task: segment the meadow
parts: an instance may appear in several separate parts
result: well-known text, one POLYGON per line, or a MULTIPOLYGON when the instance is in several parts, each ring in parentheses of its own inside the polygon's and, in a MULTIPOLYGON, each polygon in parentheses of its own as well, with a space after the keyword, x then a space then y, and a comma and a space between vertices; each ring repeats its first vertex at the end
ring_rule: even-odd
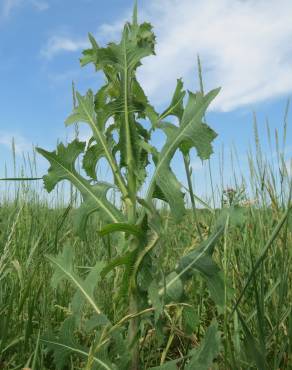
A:
MULTIPOLYGON (((77 137, 71 143, 59 144, 56 152, 35 149, 50 162, 50 169, 44 178, 45 189, 54 194, 53 203, 45 196, 35 168, 35 155, 19 175, 24 180, 1 180, 0 235, 0 369, 65 370, 82 369, 160 369, 164 370, 187 369, 292 369, 292 282, 291 260, 292 226, 290 213, 291 203, 291 169, 286 159, 288 106, 280 131, 272 136, 267 124, 267 137, 274 156, 268 156, 262 151, 255 118, 254 127, 254 145, 248 153, 249 171, 245 176, 238 171, 234 162, 235 152, 228 157, 232 170, 227 188, 221 171, 221 185, 211 186, 209 197, 201 199, 194 194, 190 162, 194 147, 199 157, 207 163, 212 160, 212 142, 217 136, 204 120, 209 102, 219 93, 217 89, 205 94, 201 83, 199 92, 186 94, 179 79, 170 106, 159 115, 150 104, 134 75, 141 59, 153 53, 155 40, 150 24, 138 25, 136 8, 131 23, 125 26, 121 42, 101 49, 90 34, 92 48, 83 52, 82 64, 94 63, 97 70, 102 70, 108 80, 95 95, 90 90, 84 97, 74 91, 74 110, 66 121, 67 125, 85 122, 93 130, 89 143, 81 143, 77 137), (181 153, 186 171, 186 186, 182 189, 169 164, 176 151, 181 153), (114 184, 97 181, 96 170, 100 158, 106 158, 114 176, 114 184), (151 144, 151 133, 156 129, 165 131, 166 141, 159 154, 151 144), (151 160, 154 169, 147 183, 145 169, 151 160), (138 119, 148 119, 151 123, 151 129, 143 128, 138 119), (170 115, 177 117, 179 125, 164 121, 170 115), (84 154, 82 171, 74 164, 84 154), (70 188, 61 187, 65 179, 72 184, 70 188), (110 117, 114 120, 112 125, 106 125, 110 117)), ((206 181, 212 184, 215 174, 210 171, 206 181)))

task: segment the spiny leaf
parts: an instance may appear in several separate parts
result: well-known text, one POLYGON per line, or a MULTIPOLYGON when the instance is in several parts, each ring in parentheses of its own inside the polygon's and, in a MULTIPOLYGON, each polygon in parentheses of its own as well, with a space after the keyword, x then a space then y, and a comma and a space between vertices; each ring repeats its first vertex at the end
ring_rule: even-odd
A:
MULTIPOLYGON (((73 124, 77 122, 83 122, 89 124, 93 132, 95 140, 99 146, 103 147, 103 148, 106 153, 106 139, 103 134, 103 130, 107 121, 110 117, 107 113, 104 108, 104 104, 99 105, 96 113, 95 109, 97 100, 99 95, 98 94, 94 97, 93 91, 89 89, 84 97, 78 91, 76 94, 78 105, 73 109, 73 113, 64 121, 66 126, 73 124)), ((103 86, 99 92, 102 96, 98 101, 100 104, 104 98, 105 102, 107 96, 106 91, 103 91, 104 87, 103 86)))
POLYGON ((104 221, 120 223, 126 219, 121 212, 114 205, 108 201, 106 196, 108 191, 112 186, 107 183, 98 183, 91 186, 90 191, 91 191, 89 195, 85 194, 83 198, 84 201, 76 212, 74 218, 74 224, 75 228, 81 237, 85 236, 86 223, 88 218, 93 212, 97 212, 99 216, 100 220, 104 221))
MULTIPOLYGON (((105 266, 105 262, 99 261, 92 267, 91 267, 89 272, 85 279, 82 281, 82 285, 83 289, 90 297, 94 297, 94 291, 97 285, 101 279, 101 273, 102 271, 105 266)), ((78 315, 78 313, 80 318, 83 307, 87 300, 86 297, 83 292, 79 288, 74 295, 71 302, 72 308, 73 313, 78 315)))
MULTIPOLYGON (((74 317, 68 317, 63 323, 60 329, 59 335, 56 339, 52 333, 40 339, 54 354, 54 361, 56 365, 57 370, 62 370, 67 365, 69 356, 74 354, 82 358, 89 358, 89 352, 88 348, 83 347, 77 343, 74 337, 74 329, 76 325, 74 317)), ((94 363, 100 366, 100 368, 107 370, 114 370, 114 368, 106 361, 93 356, 94 363)))
POLYGON ((78 101, 78 105, 74 108, 73 112, 65 121, 65 125, 67 126, 77 122, 83 122, 87 123, 91 125, 95 125, 96 123, 96 114, 94 108, 94 98, 93 93, 90 89, 88 91, 84 97, 79 94, 81 93, 76 92, 76 96, 78 101))
POLYGON ((180 147, 183 153, 188 154, 189 150, 194 146, 200 159, 203 160, 208 159, 213 152, 212 148, 211 143, 218 135, 206 124, 202 122, 204 116, 207 108, 211 101, 216 97, 221 88, 210 91, 206 96, 199 92, 195 94, 189 91, 189 99, 180 122, 180 126, 183 128, 188 126, 190 121, 193 121, 196 128, 194 132, 188 137, 187 137, 181 142, 180 147))
MULTIPOLYGON (((40 340, 45 344, 51 349, 54 350, 57 355, 55 355, 55 362, 58 370, 63 370, 66 365, 67 359, 70 355, 75 354, 83 358, 88 358, 90 353, 80 349, 78 345, 74 344, 68 344, 67 341, 61 342, 54 339, 44 338, 40 340), (61 358, 64 358, 64 365, 61 361, 61 358), (63 365, 57 365, 61 363, 63 365), (65 354, 68 353, 68 355, 65 354)), ((99 359, 94 355, 92 358, 95 364, 99 365, 99 369, 100 368, 107 370, 116 370, 116 367, 113 367, 104 360, 99 359)))
POLYGON ((91 146, 87 149, 83 158, 83 164, 82 166, 88 176, 97 181, 96 168, 98 162, 104 155, 104 149, 100 146, 96 144, 91 146))
MULTIPOLYGON (((137 23, 137 9, 135 5, 133 15, 133 24, 126 24, 123 33, 122 39, 119 44, 111 43, 105 48, 98 48, 94 46, 91 52, 86 51, 85 60, 83 64, 87 63, 89 59, 95 57, 94 63, 97 69, 103 69, 105 73, 109 66, 119 73, 119 79, 115 78, 116 98, 111 100, 104 108, 107 118, 114 116, 116 122, 120 122, 117 126, 119 130, 119 142, 120 160, 121 166, 127 167, 130 172, 135 172, 140 184, 144 177, 140 170, 145 167, 145 161, 142 161, 143 155, 138 144, 138 140, 141 133, 133 115, 136 111, 141 116, 145 115, 144 111, 148 108, 148 101, 143 91, 135 77, 135 70, 141 63, 141 59, 154 53, 154 43, 155 39, 153 34, 151 25, 146 23, 139 25, 137 23)), ((106 74, 109 84, 113 82, 113 75, 106 74)))
POLYGON ((78 122, 84 122, 88 124, 92 130, 93 136, 100 150, 103 150, 104 155, 112 171, 116 181, 125 198, 128 194, 123 177, 117 165, 116 161, 112 152, 112 139, 108 140, 108 139, 104 132, 104 128, 107 121, 110 117, 104 110, 98 110, 98 114, 96 114, 93 94, 90 89, 85 96, 81 96, 77 91, 76 95, 78 100, 78 106, 74 108, 73 113, 69 116, 65 122, 68 125, 78 122))
POLYGON ((86 223, 88 218, 91 213, 96 212, 100 215, 101 219, 110 221, 111 222, 121 222, 125 219, 123 215, 113 204, 108 201, 106 196, 108 191, 112 186, 106 183, 99 183, 92 185, 80 175, 77 172, 74 166, 76 159, 80 153, 84 150, 85 144, 80 142, 76 139, 66 147, 62 143, 57 146, 57 151, 49 152, 37 147, 37 151, 45 157, 50 162, 51 166, 48 171, 48 174, 44 176, 44 184, 48 192, 52 191, 58 182, 67 179, 79 190, 83 198, 83 202, 76 212, 75 219, 75 225, 80 235, 84 237, 86 223))
MULTIPOLYGON (((68 280, 80 293, 97 314, 99 315, 101 312, 100 308, 97 305, 93 296, 93 287, 90 283, 91 281, 92 275, 90 275, 90 279, 84 281, 74 272, 73 267, 73 262, 74 252, 72 247, 66 246, 60 254, 56 257, 51 256, 47 256, 50 262, 55 265, 55 272, 52 278, 52 284, 56 287, 62 279, 68 280)), ((79 304, 83 302, 79 300, 79 302, 75 300, 75 308, 78 309, 77 303, 79 304)), ((101 269, 99 265, 99 269, 97 269, 97 274, 101 273, 102 267, 101 269)))
POLYGON ((84 151, 85 147, 85 142, 81 142, 77 139, 68 144, 66 148, 63 143, 58 144, 56 151, 50 152, 40 148, 36 148, 37 152, 41 154, 50 162, 51 166, 48 171, 48 174, 43 177, 45 187, 48 192, 51 192, 59 181, 74 178, 74 175, 78 176, 78 175, 75 169, 75 163, 78 156, 84 151))
POLYGON ((93 63, 96 59, 96 53, 99 48, 98 44, 97 43, 92 34, 88 33, 88 37, 92 46, 92 48, 90 49, 86 49, 82 52, 83 56, 84 57, 80 59, 80 62, 81 66, 84 66, 88 64, 89 63, 93 63))
POLYGON ((88 354, 88 349, 81 346, 77 343, 74 337, 75 321, 75 317, 70 317, 65 320, 60 328, 59 335, 57 338, 52 334, 48 334, 40 340, 47 346, 50 351, 53 351, 54 360, 57 370, 62 370, 65 366, 70 355, 76 353, 85 358, 88 354))
POLYGON ((137 79, 134 77, 132 81, 132 93, 131 91, 132 97, 132 104, 134 105, 135 109, 135 110, 138 114, 138 118, 144 118, 149 116, 152 114, 156 114, 158 118, 158 115, 154 109, 149 103, 148 99, 143 89, 137 79))
POLYGON ((152 198, 154 190, 157 186, 160 188, 169 204, 173 214, 177 221, 181 219, 185 212, 183 196, 180 190, 181 187, 176 177, 171 170, 170 163, 175 153, 182 145, 193 146, 196 148, 198 154, 201 159, 208 159, 212 152, 211 143, 216 136, 215 132, 206 125, 201 122, 206 110, 208 106, 218 93, 220 89, 214 89, 205 96, 199 93, 195 95, 189 92, 189 99, 181 120, 180 128, 170 124, 166 125, 162 123, 160 126, 165 132, 167 136, 167 140, 159 155, 154 174, 153 174, 147 195, 148 200, 152 198))

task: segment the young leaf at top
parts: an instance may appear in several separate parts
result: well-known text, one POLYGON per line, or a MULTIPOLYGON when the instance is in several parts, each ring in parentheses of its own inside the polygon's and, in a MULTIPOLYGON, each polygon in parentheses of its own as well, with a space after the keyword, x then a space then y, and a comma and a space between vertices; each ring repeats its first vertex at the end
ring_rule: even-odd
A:
MULTIPOLYGON (((103 87, 106 89, 115 82, 115 97, 111 96, 112 99, 103 107, 107 118, 114 117, 119 134, 119 142, 118 146, 120 153, 120 163, 122 167, 126 167, 128 171, 128 181, 129 189, 133 197, 136 187, 143 181, 145 176, 142 171, 148 163, 145 151, 139 143, 147 139, 144 133, 145 131, 136 120, 135 113, 140 117, 144 116, 149 112, 153 114, 153 110, 150 106, 146 97, 135 76, 136 68, 141 65, 141 59, 154 53, 155 38, 150 24, 146 23, 139 25, 135 20, 132 24, 127 23, 124 28, 120 44, 111 43, 105 48, 99 48, 98 45, 91 40, 93 48, 85 51, 84 57, 81 61, 82 65, 87 64, 90 60, 94 64, 97 70, 103 70, 109 82, 103 87), (107 73, 110 67, 116 73, 107 73)), ((133 20, 137 19, 134 11, 133 20)))
POLYGON ((98 162, 103 156, 104 158, 104 151, 102 147, 97 144, 91 146, 89 146, 84 154, 82 166, 88 176, 92 179, 97 181, 96 168, 98 162))

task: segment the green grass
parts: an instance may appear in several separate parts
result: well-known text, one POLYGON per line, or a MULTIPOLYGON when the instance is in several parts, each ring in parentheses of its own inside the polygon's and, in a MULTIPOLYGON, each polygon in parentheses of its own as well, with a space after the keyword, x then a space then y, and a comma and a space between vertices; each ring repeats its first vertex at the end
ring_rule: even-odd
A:
MULTIPOLYGON (((234 192, 223 193, 223 188, 217 190, 210 198, 225 199, 224 208, 232 201, 236 201, 245 209, 246 221, 238 227, 234 222, 226 224, 224 234, 217 245, 214 258, 222 270, 226 303, 223 309, 219 310, 199 277, 194 277, 188 288, 191 304, 196 310, 193 329, 186 332, 181 307, 167 306, 164 329, 164 340, 159 341, 152 333, 160 329, 151 327, 146 315, 143 323, 140 356, 145 369, 159 365, 162 358, 166 360, 181 358, 180 369, 187 362, 184 358, 190 348, 195 348, 201 343, 207 328, 215 316, 219 324, 222 340, 222 346, 213 368, 226 369, 292 369, 292 273, 291 269, 292 251, 292 217, 284 217, 290 203, 290 188, 291 182, 284 160, 283 148, 278 150, 276 162, 265 158, 261 150, 255 125, 256 155, 249 154, 250 176, 238 182, 238 174, 234 169, 233 180, 234 192), (239 192, 242 182, 250 189, 249 194, 239 192), (254 198, 256 203, 250 202, 254 198)), ((112 260, 119 242, 118 236, 100 238, 94 217, 90 221, 87 241, 82 241, 73 233, 72 216, 75 207, 67 206, 61 189, 52 208, 40 195, 29 181, 24 185, 16 184, 13 196, 2 193, 0 212, 0 369, 20 369, 26 366, 39 370, 54 369, 52 354, 48 352, 40 337, 49 330, 55 331, 69 315, 73 291, 69 284, 63 283, 56 290, 51 286, 52 268, 45 255, 55 255, 68 244, 75 248, 74 265, 81 276, 85 276, 89 268, 98 260, 112 260)), ((168 218, 168 211, 164 210, 166 235, 163 243, 164 253, 157 252, 157 260, 165 274, 173 269, 181 256, 187 254, 212 232, 220 210, 196 209, 194 214, 192 208, 179 226, 168 218)), ((120 278, 118 271, 99 283, 95 294, 99 306, 114 323, 125 316, 124 307, 115 298, 115 283, 120 278)), ((64 369, 82 369, 85 365, 73 355, 64 369)), ((83 344, 90 343, 91 335, 80 331, 75 333, 83 344)))

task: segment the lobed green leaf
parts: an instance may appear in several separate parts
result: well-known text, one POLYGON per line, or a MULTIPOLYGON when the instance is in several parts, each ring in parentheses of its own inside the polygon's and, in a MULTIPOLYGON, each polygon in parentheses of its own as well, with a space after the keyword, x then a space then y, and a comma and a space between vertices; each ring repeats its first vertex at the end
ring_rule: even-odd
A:
POLYGON ((80 235, 84 237, 86 224, 88 217, 95 211, 103 221, 118 222, 122 222, 124 218, 123 214, 110 202, 107 199, 107 193, 112 186, 108 183, 100 182, 93 185, 79 174, 77 172, 75 168, 75 162, 77 158, 83 151, 85 147, 85 143, 80 142, 76 139, 65 147, 62 143, 57 146, 57 151, 49 152, 37 147, 37 151, 45 157, 49 161, 51 165, 48 171, 48 174, 43 177, 45 187, 48 192, 51 192, 58 183, 63 180, 69 180, 81 193, 83 200, 82 204, 76 212, 75 217, 75 226, 80 235))
POLYGON ((188 150, 192 147, 196 148, 198 155, 201 159, 208 159, 212 152, 212 148, 211 143, 216 136, 215 132, 210 128, 206 124, 202 123, 202 119, 208 106, 218 93, 219 89, 211 90, 207 95, 189 93, 189 99, 181 120, 180 127, 169 124, 160 124, 160 128, 167 134, 167 140, 160 153, 157 160, 155 171, 151 180, 147 195, 148 200, 152 198, 157 185, 169 204, 173 215, 178 222, 185 215, 184 199, 181 190, 181 186, 170 167, 170 163, 177 149, 188 150))

